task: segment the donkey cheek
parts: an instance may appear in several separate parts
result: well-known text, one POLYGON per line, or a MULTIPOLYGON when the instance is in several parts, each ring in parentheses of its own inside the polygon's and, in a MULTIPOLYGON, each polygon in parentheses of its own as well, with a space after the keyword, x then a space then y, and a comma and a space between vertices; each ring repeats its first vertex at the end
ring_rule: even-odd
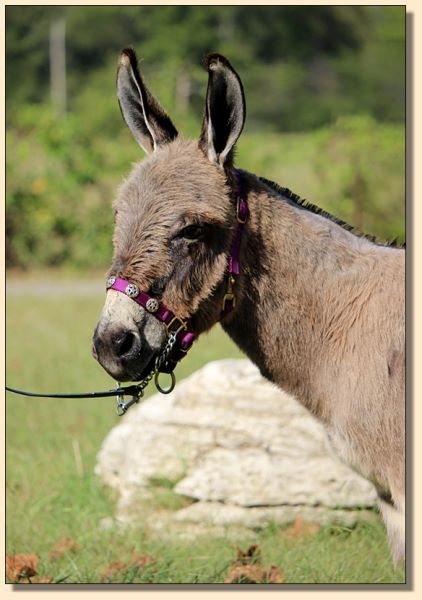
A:
POLYGON ((165 334, 163 325, 156 320, 153 316, 147 315, 141 332, 147 343, 149 347, 156 351, 160 349, 165 340, 165 334))

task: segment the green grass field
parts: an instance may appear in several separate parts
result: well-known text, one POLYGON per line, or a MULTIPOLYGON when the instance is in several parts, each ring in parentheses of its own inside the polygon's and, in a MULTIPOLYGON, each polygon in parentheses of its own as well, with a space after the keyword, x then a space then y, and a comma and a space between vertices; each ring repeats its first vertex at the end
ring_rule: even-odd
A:
MULTIPOLYGON (((358 524, 355 528, 323 527, 313 536, 287 537, 283 529, 274 524, 255 532, 252 538, 209 537, 190 540, 161 538, 148 532, 148 521, 130 529, 103 530, 100 526, 102 519, 113 516, 113 498, 109 490, 102 488, 93 473, 97 453, 106 434, 117 422, 114 399, 81 400, 31 399, 7 393, 6 414, 7 443, 6 447, 7 509, 6 554, 29 553, 39 556, 38 574, 50 576, 55 582, 90 583, 103 581, 105 568, 114 561, 128 562, 133 551, 151 556, 154 561, 140 569, 128 568, 109 576, 109 581, 147 583, 223 583, 236 557, 236 547, 246 550, 251 544, 258 544, 262 554, 261 563, 264 568, 274 564, 282 573, 285 583, 404 583, 404 570, 393 570, 383 526, 378 516, 371 522, 358 524), (66 535, 77 542, 79 548, 56 559, 49 556, 51 548, 66 535), (75 446, 80 450, 80 463, 75 458, 75 446)), ((115 385, 90 356, 91 336, 103 303, 103 296, 31 296, 29 282, 26 296, 8 295, 6 309, 6 381, 9 386, 44 392, 90 391, 110 388, 115 385)), ((203 337, 178 369, 178 378, 184 377, 210 360, 241 355, 219 327, 203 337)), ((156 502, 177 508, 181 501, 170 489, 161 489, 156 502)))

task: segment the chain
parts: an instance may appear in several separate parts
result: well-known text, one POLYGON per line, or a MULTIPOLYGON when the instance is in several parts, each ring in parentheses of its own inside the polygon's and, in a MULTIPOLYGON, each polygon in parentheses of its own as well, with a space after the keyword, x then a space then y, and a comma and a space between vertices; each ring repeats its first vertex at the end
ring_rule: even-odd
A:
POLYGON ((157 372, 158 372, 161 367, 167 359, 176 341, 176 336, 177 336, 176 332, 171 333, 163 350, 157 358, 156 360, 155 367, 151 375, 151 376, 157 372))
MULTIPOLYGON (((122 416, 127 411, 129 407, 138 402, 143 397, 145 389, 153 378, 155 377, 155 384, 158 390, 162 393, 169 393, 174 389, 175 383, 175 377, 173 371, 170 374, 172 380, 169 388, 162 388, 159 383, 158 378, 160 371, 160 369, 167 359, 176 341, 176 332, 170 333, 170 335, 163 350, 157 357, 153 368, 150 372, 136 387, 136 392, 128 402, 123 401, 124 396, 118 394, 116 410, 118 416, 122 416)), ((121 384, 117 383, 117 388, 119 388, 121 384)))

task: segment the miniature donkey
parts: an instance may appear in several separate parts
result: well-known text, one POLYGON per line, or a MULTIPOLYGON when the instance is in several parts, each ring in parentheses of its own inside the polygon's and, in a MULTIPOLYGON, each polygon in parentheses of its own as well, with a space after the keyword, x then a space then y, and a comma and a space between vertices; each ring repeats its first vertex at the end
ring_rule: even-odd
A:
MULTIPOLYGON (((171 120, 145 86, 133 50, 125 48, 120 57, 117 79, 118 99, 125 122, 148 157, 135 165, 128 179, 121 185, 115 204, 114 255, 109 275, 130 281, 170 309, 178 318, 187 320, 196 337, 218 323, 259 368, 263 376, 293 396, 322 423, 338 455, 376 486, 394 560, 404 559, 405 471, 405 346, 404 249, 379 244, 350 230, 344 223, 306 203, 286 189, 248 172, 233 168, 234 149, 245 121, 245 102, 241 80, 226 58, 214 53, 204 60, 209 75, 204 118, 199 141, 188 141, 179 136, 171 120), (249 211, 238 250, 239 274, 228 281, 228 262, 238 228, 235 202, 241 192, 249 211), (221 308, 229 290, 235 303, 227 314, 221 308)), ((94 335, 93 354, 108 373, 118 381, 138 381, 147 374, 167 339, 164 324, 126 295, 109 288, 105 305, 94 335)))

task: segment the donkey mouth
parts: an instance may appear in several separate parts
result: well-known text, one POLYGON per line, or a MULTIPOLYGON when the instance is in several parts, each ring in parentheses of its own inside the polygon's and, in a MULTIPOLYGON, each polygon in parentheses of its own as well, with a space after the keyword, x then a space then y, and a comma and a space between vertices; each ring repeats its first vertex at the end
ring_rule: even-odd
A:
POLYGON ((144 352, 140 353, 140 348, 132 348, 131 351, 121 353, 117 356, 115 352, 110 351, 109 345, 101 343, 95 333, 93 342, 92 351, 93 356, 107 373, 115 380, 121 382, 125 382, 130 381, 135 382, 144 379, 154 368, 157 352, 150 348, 144 348, 144 352))
POLYGON ((131 375, 132 377, 132 381, 139 381, 143 379, 149 375, 153 370, 155 365, 156 355, 157 354, 153 354, 150 359, 144 367, 140 370, 135 369, 132 373, 131 375))
POLYGON ((155 361, 155 355, 144 367, 140 369, 135 365, 131 366, 125 365, 116 365, 110 366, 100 363, 104 370, 115 380, 119 382, 139 382, 149 375, 149 373, 153 370, 155 361))
POLYGON ((152 354, 151 358, 149 359, 147 363, 143 363, 138 360, 129 360, 131 361, 121 360, 119 365, 114 365, 110 368, 106 365, 102 364, 103 367, 109 375, 119 382, 137 382, 142 380, 149 375, 154 368, 156 356, 156 354, 152 354))

